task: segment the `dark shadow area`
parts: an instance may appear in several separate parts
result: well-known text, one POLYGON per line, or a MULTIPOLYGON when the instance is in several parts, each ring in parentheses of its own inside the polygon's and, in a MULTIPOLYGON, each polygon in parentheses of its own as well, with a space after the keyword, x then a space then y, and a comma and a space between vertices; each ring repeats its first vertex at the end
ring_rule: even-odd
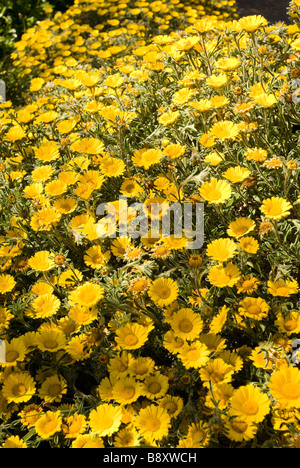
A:
POLYGON ((279 21, 290 22, 287 13, 287 9, 289 5, 289 0, 236 0, 238 11, 239 16, 257 15, 261 15, 265 17, 269 22, 274 23, 279 21))

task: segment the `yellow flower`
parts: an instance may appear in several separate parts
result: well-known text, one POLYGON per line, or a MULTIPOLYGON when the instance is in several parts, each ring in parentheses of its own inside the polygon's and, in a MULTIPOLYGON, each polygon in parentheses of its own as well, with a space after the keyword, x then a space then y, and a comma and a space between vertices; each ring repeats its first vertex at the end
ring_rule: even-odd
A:
POLYGON ((225 238, 222 238, 214 240, 209 245, 208 243, 206 252, 208 256, 215 260, 219 262, 224 262, 232 258, 237 252, 237 245, 231 239, 225 238))
POLYGON ((60 85, 65 88, 69 90, 73 91, 79 88, 82 84, 80 80, 75 78, 69 78, 71 79, 67 79, 60 82, 60 85))
POLYGON ((236 284, 237 292, 238 294, 243 293, 251 294, 253 292, 257 289, 260 283, 256 278, 249 276, 251 275, 248 275, 241 277, 237 283, 236 284))
POLYGON ((146 169, 149 169, 152 165, 157 164, 159 163, 163 155, 162 151, 159 149, 151 149, 144 151, 141 156, 139 163, 137 163, 137 165, 146 169))
POLYGON ((178 144, 170 144, 166 146, 163 151, 163 154, 171 159, 175 159, 180 157, 180 156, 184 155, 186 150, 186 146, 178 144))
POLYGON ((261 212, 269 219, 279 220, 284 217, 288 216, 292 207, 291 203, 284 199, 285 198, 277 197, 272 197, 264 200, 260 208, 261 212))
POLYGON ((268 155, 267 151, 261 148, 260 148, 254 147, 256 148, 249 148, 244 154, 247 160, 261 162, 265 161, 268 155))
POLYGON ((117 88, 121 86, 123 84, 124 80, 120 73, 117 73, 113 75, 108 75, 103 83, 104 85, 109 87, 112 88, 117 88))
POLYGON ((160 307, 164 307, 170 304, 176 300, 178 295, 178 286, 176 282, 170 278, 162 278, 157 279, 153 281, 150 287, 148 292, 149 296, 154 303, 160 307))
POLYGON ((139 183, 135 178, 126 178, 123 182, 120 189, 120 193, 128 197, 136 197, 142 194, 144 190, 143 189, 139 183))
POLYGON ((152 443, 155 441, 160 440, 164 437, 168 435, 170 424, 171 419, 166 409, 163 408, 154 404, 152 404, 144 408, 140 409, 139 413, 135 420, 135 426, 139 433, 147 442, 152 443))
POLYGON ((225 159, 223 154, 217 153, 218 152, 213 152, 205 156, 204 161, 207 163, 211 166, 213 166, 213 167, 218 165, 225 159))
POLYGON ((265 370, 270 369, 272 369, 273 365, 272 361, 269 356, 268 352, 262 349, 262 346, 256 346, 252 351, 249 357, 253 364, 256 368, 260 368, 265 370))
POLYGON ((96 308, 95 307, 91 308, 77 305, 72 307, 71 307, 69 311, 69 316, 76 324, 81 325, 86 325, 93 322, 93 321, 97 319, 98 312, 96 308))
POLYGON ((9 436, 3 443, 1 446, 1 448, 22 448, 20 449, 28 448, 27 444, 18 436, 9 436))
POLYGON ((39 182, 36 182, 24 188, 24 198, 31 199, 39 198, 43 191, 43 184, 39 182))
POLYGON ((77 152, 83 154, 97 155, 98 154, 103 153, 104 149, 104 144, 99 139, 95 138, 83 138, 83 139, 73 142, 70 147, 71 151, 77 152))
POLYGON ((103 159, 103 160, 100 164, 100 169, 103 174, 108 177, 117 177, 123 174, 124 173, 126 168, 125 164, 121 159, 112 157, 110 157, 103 159))
POLYGON ((46 351, 52 353, 54 353, 65 348, 66 342, 66 338, 64 333, 60 329, 56 328, 51 328, 42 330, 36 333, 34 341, 35 346, 42 351, 46 351))
POLYGON ((40 398, 47 402, 60 402, 63 396, 63 395, 67 393, 67 382, 62 376, 54 375, 46 378, 42 384, 38 392, 40 398))
POLYGON ((164 346, 169 352, 174 354, 178 354, 180 350, 186 342, 181 338, 176 337, 173 331, 171 330, 170 330, 165 334, 163 344, 164 346))
POLYGON ((263 298, 257 298, 251 297, 247 297, 239 302, 239 307, 238 311, 243 317, 247 317, 256 320, 261 320, 267 316, 270 309, 270 307, 263 298))
POLYGON ((201 197, 208 201, 210 205, 211 204, 218 204, 223 203, 230 198, 231 194, 231 188, 229 184, 223 180, 219 180, 213 177, 210 181, 207 181, 202 184, 199 190, 201 197))
POLYGON ((106 403, 103 403, 98 406, 90 412, 89 421, 90 426, 93 434, 96 434, 101 437, 110 436, 118 430, 121 423, 122 415, 121 407, 106 403))
POLYGON ((130 404, 136 401, 141 395, 142 391, 141 384, 131 377, 125 377, 124 379, 120 379, 113 384, 112 388, 113 394, 113 398, 117 403, 121 405, 125 405, 130 404))
MULTIPOLYGON (((131 353, 122 349, 118 355, 112 356, 108 364, 108 370, 110 377, 111 382, 113 383, 113 381, 125 377, 129 374, 129 368, 134 359, 131 353)), ((101 384, 107 382, 103 380, 101 384)), ((105 387, 107 387, 106 385, 105 383, 105 387)), ((129 329, 126 330, 129 331, 129 329)))
POLYGON ((292 294, 297 294, 299 289, 298 283, 296 280, 292 279, 280 279, 274 282, 272 281, 268 281, 267 284, 269 293, 273 296, 289 297, 292 294))
POLYGON ((300 372, 298 368, 289 366, 276 371, 271 375, 270 380, 268 385, 272 396, 282 407, 287 409, 292 408, 300 408, 300 372))
MULTIPOLYGON (((79 174, 75 171, 69 170, 69 168, 65 171, 63 171, 58 174, 58 179, 64 183, 69 186, 74 184, 78 181, 79 177, 79 174)), ((87 161, 89 160, 87 158, 83 158, 87 161)), ((84 169, 84 167, 81 168, 84 169)))
POLYGON ((12 126, 5 134, 3 138, 4 141, 12 142, 13 143, 26 137, 26 133, 22 128, 21 126, 15 125, 16 126, 12 126))
POLYGON ((270 411, 270 402, 267 395, 261 392, 259 388, 252 384, 249 384, 244 386, 240 386, 239 388, 234 390, 233 394, 230 400, 230 415, 236 416, 240 418, 248 423, 257 423, 261 422, 270 411))
MULTIPOLYGON (((185 236, 178 238, 173 235, 169 235, 171 236, 166 237, 163 239, 163 243, 164 247, 168 249, 169 251, 172 250, 182 250, 186 247, 187 239, 187 238, 183 237, 185 236)), ((156 250, 156 255, 157 253, 157 248, 156 250)))
POLYGON ((226 266, 221 265, 217 265, 213 267, 209 270, 208 277, 209 282, 215 286, 223 288, 227 286, 231 287, 235 285, 235 284, 239 279, 241 274, 239 268, 235 265, 229 262, 226 266))
POLYGON ((258 430, 257 425, 253 423, 249 423, 242 419, 237 417, 227 417, 224 427, 224 429, 226 432, 226 436, 231 440, 237 442, 249 441, 254 438, 258 430))
POLYGON ((211 135, 218 139, 222 141, 229 139, 236 139, 239 133, 239 126, 230 121, 226 120, 222 121, 220 121, 214 124, 211 129, 210 131, 211 135))
POLYGON ((206 17, 206 16, 203 18, 201 18, 194 23, 193 26, 198 32, 203 33, 213 31, 216 26, 216 21, 210 17, 206 17))
POLYGON ((38 296, 46 294, 49 294, 53 292, 54 288, 51 284, 47 283, 41 279, 41 280, 36 282, 32 287, 30 293, 31 291, 31 295, 38 296))
POLYGON ((95 100, 91 100, 93 101, 89 101, 84 107, 84 110, 89 113, 94 114, 98 113, 102 108, 103 110, 104 105, 95 100))
POLYGON ((213 88, 218 89, 219 89, 225 86, 228 82, 228 78, 226 74, 218 74, 220 75, 211 74, 206 80, 207 85, 213 88))
POLYGON ((171 111, 170 109, 170 111, 163 113, 158 119, 158 121, 161 125, 166 126, 172 125, 179 117, 180 116, 180 112, 178 111, 171 111))
POLYGON ((47 439, 54 435, 55 433, 60 431, 62 426, 62 418, 59 411, 48 411, 42 415, 37 421, 35 425, 35 430, 38 435, 43 439, 47 439))
POLYGON ((262 93, 254 98, 254 101, 261 106, 265 108, 268 108, 272 106, 277 103, 277 99, 275 95, 266 93, 262 93))
POLYGON ((146 277, 137 277, 132 280, 131 281, 129 285, 129 290, 134 296, 141 295, 145 294, 147 290, 148 290, 151 283, 150 279, 146 277))
POLYGON ((189 258, 188 263, 191 268, 196 268, 202 266, 203 262, 203 260, 201 256, 197 254, 191 254, 189 258))
POLYGON ((257 241, 254 237, 250 236, 246 237, 243 237, 240 241, 238 245, 243 251, 250 254, 256 254, 259 248, 259 245, 257 241))
POLYGON ((58 144, 54 141, 51 140, 47 141, 46 140, 37 148, 38 147, 34 147, 35 157, 41 161, 46 162, 52 161, 57 159, 60 157, 59 148, 58 144))
POLYGON ((206 423, 201 421, 196 423, 191 423, 188 427, 187 439, 194 441, 194 443, 199 443, 200 447, 204 447, 208 445, 211 437, 210 432, 209 425, 206 423))
POLYGON ((225 363, 223 359, 219 358, 214 358, 209 361, 205 367, 201 368, 199 372, 201 380, 202 380, 205 387, 209 387, 210 380, 213 385, 218 385, 230 382, 232 379, 233 374, 235 370, 233 366, 225 363))
POLYGON ((180 309, 174 313, 170 322, 171 327, 175 335, 186 340, 192 340, 196 338, 201 332, 203 328, 203 322, 200 315, 196 314, 192 309, 186 308, 182 308, 184 309, 180 309))
POLYGON ((138 447, 140 443, 140 438, 137 431, 132 427, 127 427, 126 425, 126 427, 118 431, 118 432, 115 437, 114 442, 114 447, 133 447, 137 446, 138 447))
POLYGON ((82 84, 86 86, 87 87, 93 87, 98 83, 100 76, 99 72, 89 72, 81 71, 81 73, 77 75, 82 84))
POLYGON ((83 277, 82 273, 77 269, 71 268, 73 269, 68 269, 63 271, 60 275, 58 279, 58 282, 59 286, 67 288, 72 287, 77 283, 82 281, 83 277))
POLYGON ((0 294, 4 294, 12 291, 17 283, 16 282, 12 276, 8 274, 1 274, 0 277, 0 294))
POLYGON ((216 351, 220 352, 224 349, 226 348, 226 341, 220 335, 216 335, 212 334, 211 333, 207 334, 202 333, 199 338, 199 341, 207 346, 210 351, 216 351))
POLYGON ((44 182, 48 180, 52 175, 54 172, 54 170, 52 166, 50 165, 42 165, 44 166, 40 166, 33 170, 31 174, 32 180, 35 182, 44 182))
POLYGON ((191 101, 190 100, 189 105, 197 111, 201 112, 205 112, 211 109, 212 108, 212 104, 210 100, 206 99, 201 99, 198 101, 191 101))
POLYGON ((220 333, 226 321, 228 316, 229 308, 225 306, 223 306, 219 313, 215 316, 213 318, 210 324, 210 333, 215 334, 216 334, 220 333))
POLYGON ((220 108, 226 106, 228 103, 229 105, 229 100, 227 97, 223 96, 213 96, 210 100, 211 103, 213 108, 220 108))
POLYGON ((102 438, 98 437, 93 434, 80 434, 72 443, 72 448, 104 448, 104 444, 102 438))
POLYGON ((30 91, 32 92, 36 92, 40 90, 43 86, 45 82, 43 78, 33 78, 30 83, 30 91))
POLYGON ((5 379, 2 389, 2 394, 5 399, 10 403, 12 402, 17 403, 27 402, 35 395, 36 391, 35 381, 28 372, 11 372, 5 379))
POLYGON ((284 315, 283 313, 279 313, 277 316, 276 320, 275 325, 277 325, 281 333, 285 333, 288 335, 294 334, 299 334, 300 332, 300 315, 299 311, 290 311, 288 314, 284 315))
POLYGON ((87 338, 85 335, 75 335, 70 339, 65 347, 66 352, 69 354, 74 361, 81 361, 85 360, 89 358, 92 352, 92 350, 88 343, 87 338))
POLYGON ((242 29, 247 32, 254 32, 260 28, 260 27, 265 26, 269 23, 267 21, 263 16, 259 15, 252 15, 250 16, 246 16, 239 19, 238 23, 241 28, 242 29))
POLYGON ((53 180, 46 184, 45 189, 45 193, 50 196, 55 197, 59 196, 66 192, 67 190, 67 183, 66 185, 63 181, 56 179, 58 180, 53 180))
POLYGON ((59 299, 51 293, 50 293, 39 296, 31 302, 31 306, 33 310, 30 315, 36 318, 44 318, 51 317, 56 314, 59 309, 61 304, 59 299))
POLYGON ((189 88, 185 88, 185 87, 174 93, 172 100, 173 104, 180 106, 182 106, 188 102, 193 96, 195 93, 195 91, 189 88))
POLYGON ((17 338, 12 338, 9 342, 5 340, 5 362, 1 363, 2 366, 5 367, 17 366, 18 363, 24 361, 24 359, 26 355, 27 350, 23 340, 22 337, 15 337, 17 338))
POLYGON ((53 206, 59 214, 66 214, 71 213, 76 209, 77 205, 76 199, 71 197, 65 197, 63 198, 59 198, 54 201, 53 206))
POLYGON ((231 182, 234 183, 238 183, 243 181, 249 177, 251 173, 247 168, 244 168, 240 166, 236 166, 226 170, 223 175, 223 177, 227 179, 231 182))
POLYGON ((0 307, 0 332, 3 333, 3 331, 9 327, 10 320, 14 317, 13 316, 8 309, 4 307, 0 307))
POLYGON ((129 375, 133 377, 138 380, 142 380, 154 373, 155 362, 149 357, 144 357, 140 356, 138 357, 133 359, 129 361, 128 370, 129 375))
POLYGON ((33 230, 36 231, 40 230, 45 231, 50 231, 53 225, 60 221, 61 215, 55 208, 50 207, 48 208, 43 208, 33 214, 31 220, 30 224, 33 230))
POLYGON ((75 413, 73 414, 75 415, 68 416, 64 418, 63 425, 63 430, 65 438, 70 439, 74 439, 78 437, 78 436, 86 431, 87 425, 87 421, 85 416, 81 414, 75 413))
POLYGON ((128 322, 128 323, 122 326, 116 330, 116 341, 119 346, 123 349, 129 350, 134 349, 139 349, 147 341, 149 332, 151 331, 151 328, 141 325, 137 323, 132 323, 128 322))
POLYGON ((77 119, 73 118, 75 119, 67 119, 60 121, 56 123, 56 127, 60 133, 65 134, 70 132, 74 129, 77 124, 77 119))
POLYGON ((203 446, 200 441, 199 443, 198 441, 193 439, 190 437, 185 437, 181 439, 180 439, 177 445, 176 444, 176 448, 183 449, 190 448, 188 449, 195 448, 203 448, 203 446))
POLYGON ((95 269, 99 269, 103 267, 108 261, 110 257, 110 252, 108 251, 104 253, 102 251, 102 247, 98 245, 94 245, 87 250, 84 256, 84 260, 86 264, 87 265, 95 269))
MULTIPOLYGON (((76 179, 71 183, 75 183, 78 177, 78 175, 75 171, 79 169, 83 170, 87 170, 89 166, 91 163, 90 159, 85 155, 80 155, 82 156, 77 156, 71 159, 68 164, 68 173, 71 168, 71 175, 74 175, 74 179, 76 179)), ((61 175, 61 173, 59 177, 62 181, 61 175)))
POLYGON ((41 114, 36 118, 36 122, 38 123, 42 122, 43 123, 50 123, 57 119, 59 117, 59 113, 55 111, 48 111, 41 114))
POLYGON ((210 148, 214 146, 216 142, 215 141, 215 137, 210 133, 204 133, 201 137, 199 141, 201 145, 205 147, 206 148, 210 148))
POLYGON ((295 40, 290 44, 292 48, 297 49, 295 50, 300 50, 300 38, 298 38, 295 40))
POLYGON ((90 307, 98 303, 104 296, 104 292, 103 288, 99 285, 95 283, 89 282, 88 281, 74 289, 69 295, 69 300, 71 304, 76 304, 81 305, 86 307, 90 307))
POLYGON ((154 371, 153 374, 145 378, 141 385, 141 394, 147 398, 151 400, 159 399, 163 397, 167 392, 169 388, 169 384, 168 377, 162 374, 158 371, 154 371))
POLYGON ((227 233, 229 236, 236 237, 241 237, 246 234, 247 234, 255 228, 255 222, 249 218, 240 217, 233 221, 229 224, 229 228, 227 229, 227 233))
POLYGON ((238 58, 234 57, 230 57, 228 58, 221 58, 216 61, 215 66, 217 68, 224 71, 230 71, 234 70, 239 67, 241 62, 240 61, 238 58))
POLYGON ((129 238, 124 238, 118 238, 113 241, 111 247, 112 254, 118 257, 123 257, 127 250, 128 249, 131 247, 131 239, 129 238))
POLYGON ((210 351, 204 343, 202 343, 198 340, 195 340, 190 343, 184 342, 184 344, 178 348, 178 356, 186 369, 194 368, 198 369, 205 366, 209 360, 210 351))
POLYGON ((75 193, 82 198, 85 198, 82 193, 79 195, 78 190, 79 187, 82 187, 84 191, 86 189, 90 194, 94 190, 101 188, 102 185, 105 179, 106 178, 102 175, 101 175, 99 171, 95 170, 89 170, 84 172, 79 176, 78 181, 79 182, 78 187, 75 191, 75 193))
POLYGON ((270 159, 265 161, 263 165, 263 166, 268 168, 269 169, 277 169, 283 167, 283 163, 281 159, 279 158, 274 157, 270 159))

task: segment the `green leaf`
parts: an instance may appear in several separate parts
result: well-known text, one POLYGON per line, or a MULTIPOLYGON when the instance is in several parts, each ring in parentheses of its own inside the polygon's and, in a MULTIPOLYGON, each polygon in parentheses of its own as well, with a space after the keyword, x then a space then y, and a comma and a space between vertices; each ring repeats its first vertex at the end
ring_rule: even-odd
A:
POLYGON ((23 441, 26 442, 34 435, 36 434, 35 429, 33 428, 31 429, 30 429, 28 433, 23 437, 23 441))

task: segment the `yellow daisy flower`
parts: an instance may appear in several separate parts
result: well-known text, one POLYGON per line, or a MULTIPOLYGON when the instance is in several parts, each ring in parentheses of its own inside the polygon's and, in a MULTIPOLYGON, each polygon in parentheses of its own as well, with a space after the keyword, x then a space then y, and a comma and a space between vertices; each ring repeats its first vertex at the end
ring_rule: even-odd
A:
POLYGON ((117 432, 121 423, 122 415, 121 407, 112 405, 113 404, 103 403, 98 406, 90 412, 89 421, 90 426, 93 434, 97 434, 99 437, 110 436, 114 433, 117 432))
POLYGON ((171 418, 166 409, 163 408, 154 404, 152 404, 144 408, 142 408, 139 413, 135 420, 135 426, 141 436, 148 442, 152 443, 155 441, 161 440, 163 437, 167 436, 169 431, 171 418))
POLYGON ((219 204, 223 203, 230 198, 231 194, 231 186, 227 182, 213 178, 209 181, 207 181, 202 184, 199 190, 201 197, 209 202, 209 204, 219 204))
POLYGON ((37 421, 35 425, 35 430, 38 435, 43 439, 47 439, 49 438, 58 432, 60 432, 62 427, 62 419, 61 415, 59 411, 46 411, 37 421))
POLYGON ((162 278, 157 279, 153 281, 148 291, 149 296, 154 303, 160 307, 164 307, 170 304, 176 300, 178 295, 178 286, 176 282, 170 278, 162 278))
POLYGON ((232 415, 240 418, 248 423, 257 423, 262 422, 270 410, 270 401, 267 395, 261 391, 258 387, 253 384, 247 384, 249 385, 241 386, 234 390, 233 394, 230 400, 230 415, 232 415))

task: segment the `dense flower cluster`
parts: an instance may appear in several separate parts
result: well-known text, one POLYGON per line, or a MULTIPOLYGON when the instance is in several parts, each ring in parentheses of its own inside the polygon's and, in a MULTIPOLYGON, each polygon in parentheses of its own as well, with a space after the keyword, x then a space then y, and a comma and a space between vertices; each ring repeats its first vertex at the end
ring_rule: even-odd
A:
MULTIPOLYGON (((67 12, 41 22, 29 30, 16 45, 13 58, 21 80, 30 80, 25 106, 16 109, 10 101, 0 104, 1 159, 0 306, 0 336, 3 340, 0 380, 1 447, 90 447, 148 447, 299 447, 300 376, 298 351, 300 342, 299 273, 300 254, 299 109, 300 0, 291 1, 289 11, 293 23, 271 25, 261 16, 237 18, 234 1, 210 2, 210 9, 173 1, 130 1, 77 0, 67 12), (121 218, 120 196, 149 207, 154 203, 204 204, 204 245, 192 251, 187 247, 191 234, 152 237, 112 236, 97 209, 100 203, 112 204, 121 218)), ((127 217, 133 221, 137 215, 128 204, 127 217)))

